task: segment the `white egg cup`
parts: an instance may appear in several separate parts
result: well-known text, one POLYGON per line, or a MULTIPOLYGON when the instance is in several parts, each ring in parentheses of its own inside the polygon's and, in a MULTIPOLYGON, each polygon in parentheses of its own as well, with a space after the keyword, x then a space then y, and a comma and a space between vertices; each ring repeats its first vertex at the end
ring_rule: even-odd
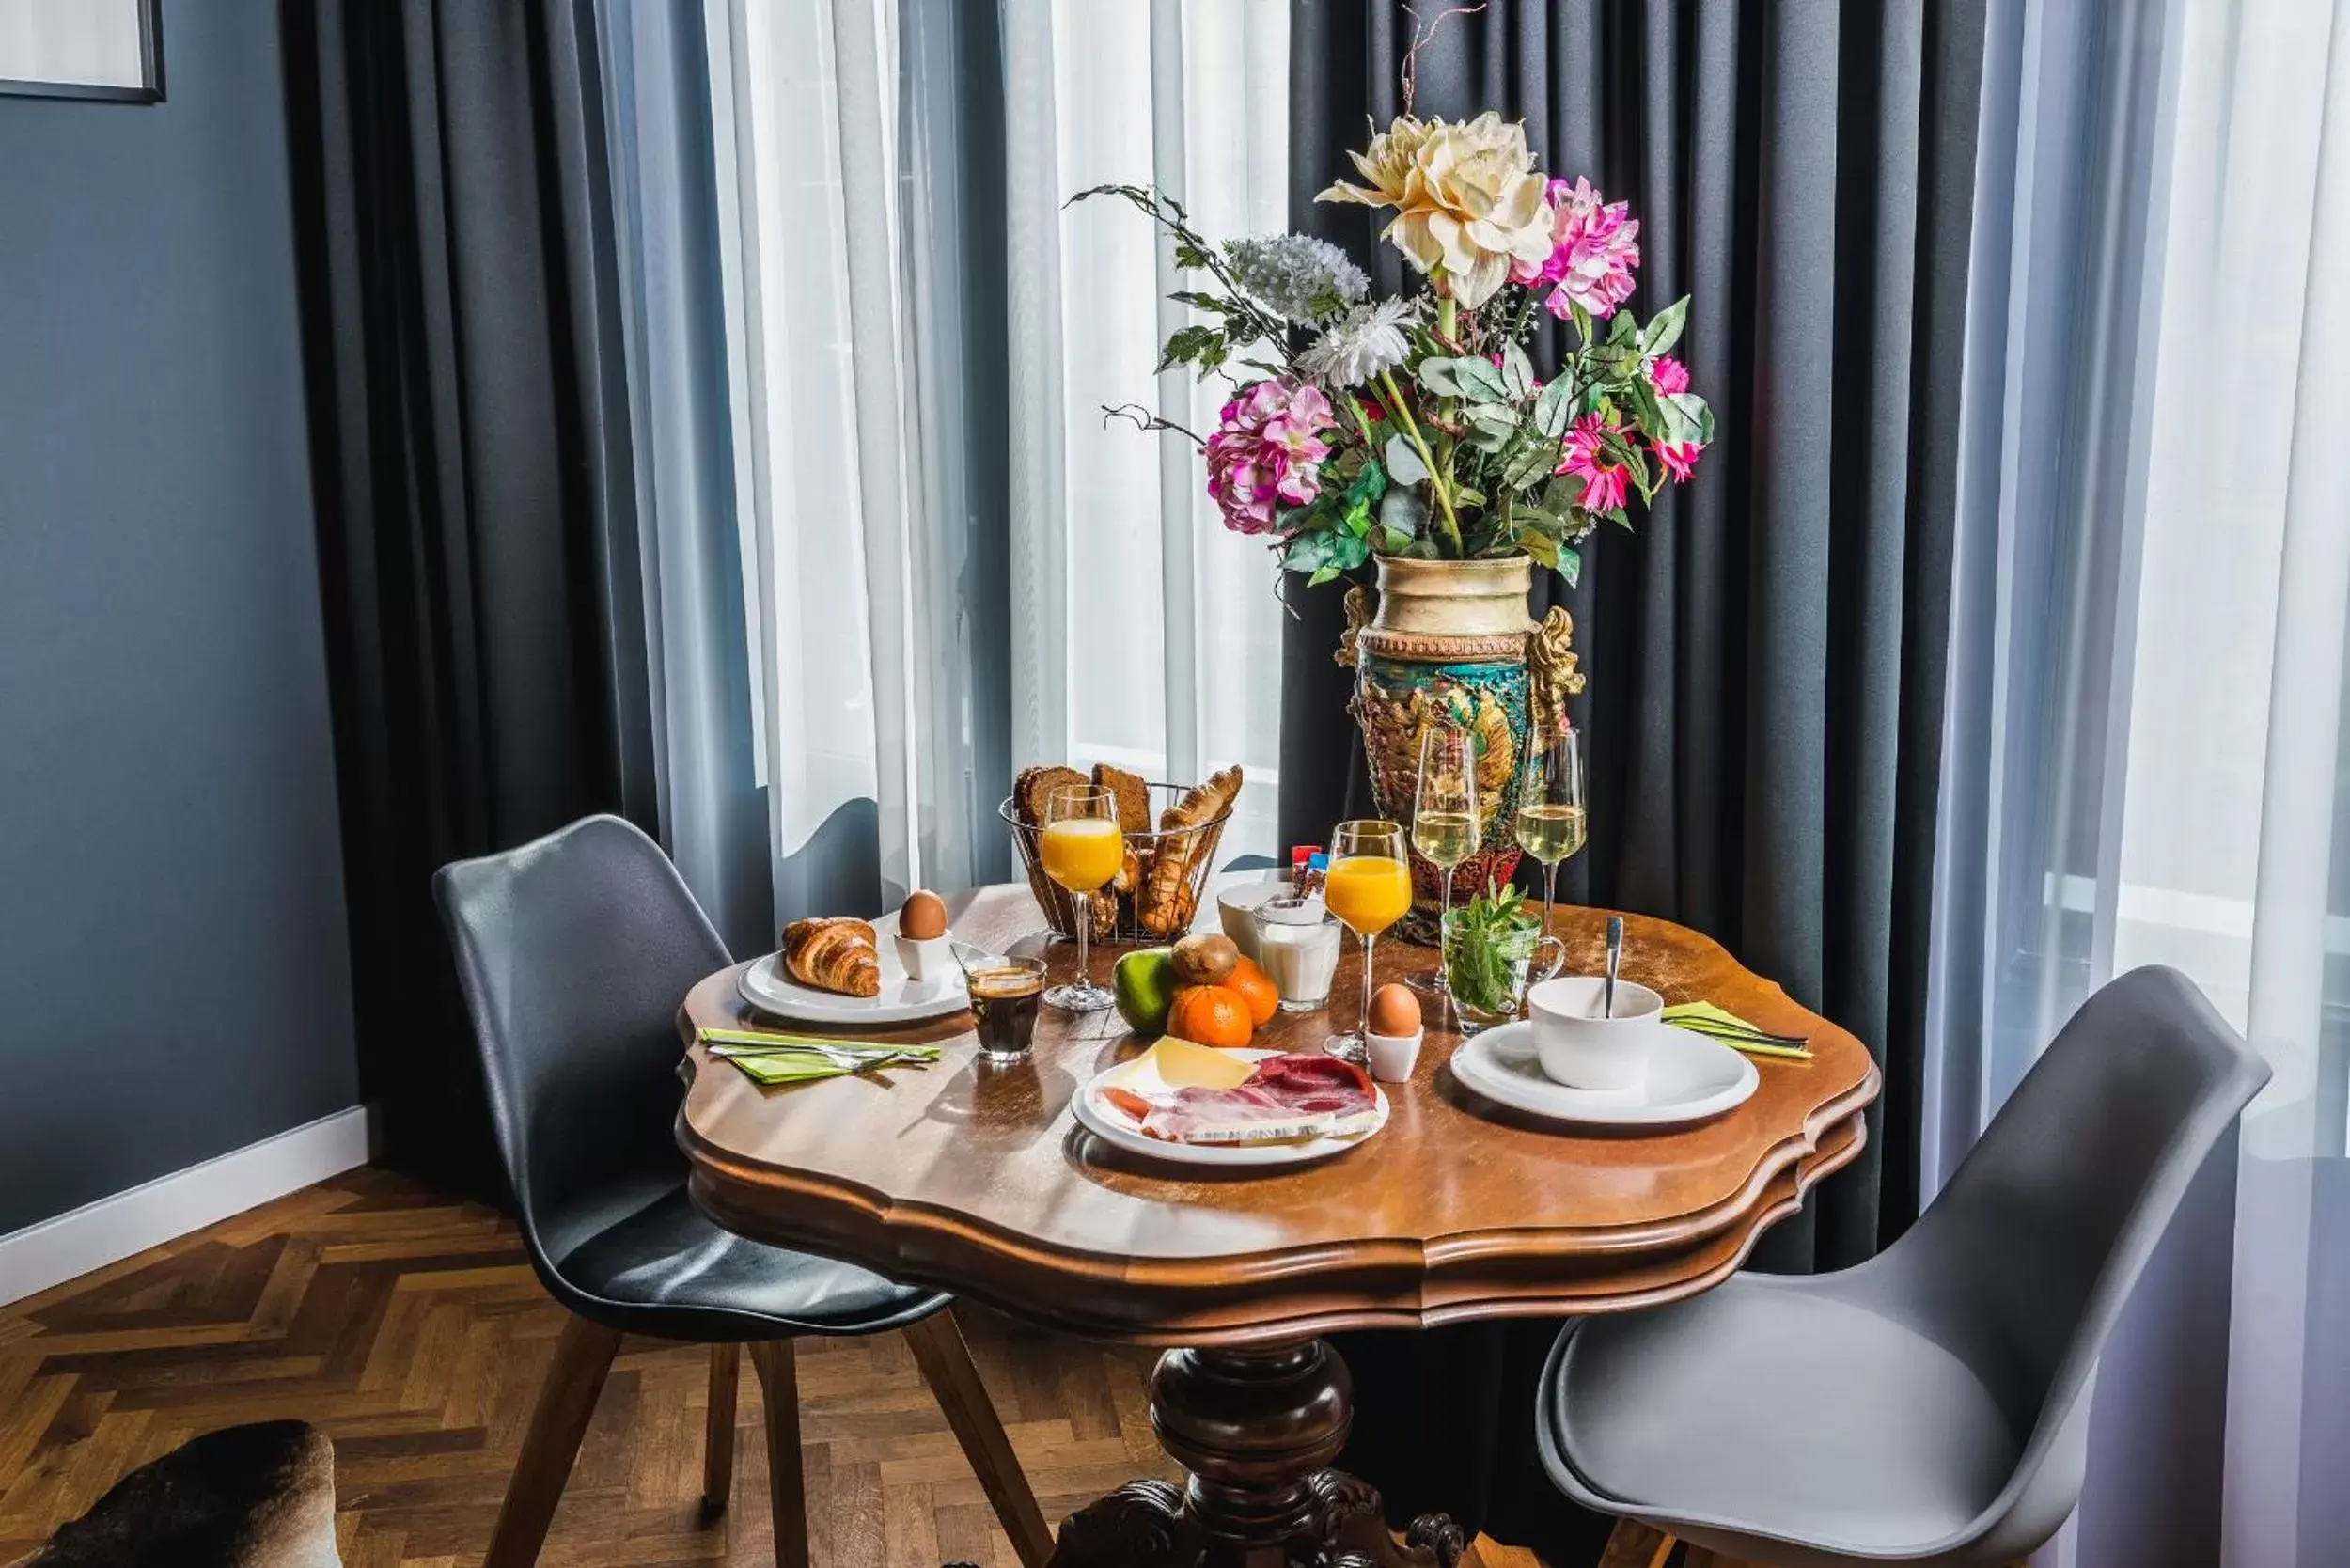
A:
POLYGON ((951 952, 951 932, 935 937, 924 939, 910 938, 901 934, 894 937, 896 949, 901 964, 908 978, 917 983, 926 983, 960 972, 951 952))
POLYGON ((1380 1082, 1398 1084, 1406 1082, 1411 1078, 1426 1033, 1423 1028, 1404 1036, 1391 1036, 1373 1033, 1366 1033, 1365 1040, 1370 1070, 1373 1077, 1380 1082))

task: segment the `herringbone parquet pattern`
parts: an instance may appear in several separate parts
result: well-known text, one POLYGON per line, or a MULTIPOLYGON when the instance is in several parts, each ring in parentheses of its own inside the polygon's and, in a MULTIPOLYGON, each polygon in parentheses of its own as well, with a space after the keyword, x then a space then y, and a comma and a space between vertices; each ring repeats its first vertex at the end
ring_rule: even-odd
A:
MULTIPOLYGON (((130 1469, 200 1433, 238 1422, 290 1417, 318 1424, 336 1443, 340 1553, 350 1568, 469 1568, 478 1560, 564 1314, 534 1281, 511 1228, 490 1211, 443 1200, 391 1174, 362 1169, 0 1310, 0 1563, 33 1548, 130 1469)), ((900 1335, 801 1342, 798 1361, 812 1555, 820 1568, 929 1568, 957 1559, 1011 1568, 1017 1563, 900 1335)), ((758 1385, 745 1372, 739 1396, 734 1506, 713 1524, 698 1517, 707 1351, 632 1339, 613 1369, 540 1561, 551 1568, 773 1563, 758 1385)), ((1049 1519, 1138 1474, 1169 1474, 1143 1411, 1148 1356, 1053 1338, 966 1306, 973 1352, 1049 1519)), ((1489 1549, 1484 1568, 1534 1568, 1530 1557, 1489 1549)))

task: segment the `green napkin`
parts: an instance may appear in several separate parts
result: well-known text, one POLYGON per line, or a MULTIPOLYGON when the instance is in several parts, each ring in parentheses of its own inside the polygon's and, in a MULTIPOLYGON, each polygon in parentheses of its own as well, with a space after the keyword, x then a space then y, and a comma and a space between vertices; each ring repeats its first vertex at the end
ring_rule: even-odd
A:
POLYGON ((940 1058, 937 1045, 877 1043, 833 1040, 759 1029, 734 1029, 707 1027, 697 1029, 697 1036, 711 1055, 734 1062, 746 1075, 764 1086, 803 1082, 901 1067, 923 1067, 940 1058), (860 1063, 822 1054, 816 1046, 868 1058, 860 1063))
POLYGON ((1810 1059, 1811 1052, 1796 1038, 1770 1033, 1711 1002, 1703 1000, 1667 1005, 1660 1013, 1665 1022, 1700 1034, 1753 1055, 1801 1060, 1810 1059))
POLYGON ((837 1064, 823 1058, 801 1054, 732 1055, 726 1058, 754 1081, 765 1087, 854 1074, 856 1069, 837 1064))

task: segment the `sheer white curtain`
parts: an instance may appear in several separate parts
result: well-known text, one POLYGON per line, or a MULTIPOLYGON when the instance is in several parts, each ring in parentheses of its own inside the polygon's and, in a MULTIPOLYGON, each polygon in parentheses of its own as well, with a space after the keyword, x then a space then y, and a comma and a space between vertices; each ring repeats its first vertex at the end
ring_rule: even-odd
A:
POLYGON ((1188 782, 1236 760, 1250 777, 1223 850, 1272 852, 1278 745, 1279 608, 1266 555, 1220 527, 1191 449, 1179 435, 1148 436, 1103 416, 1103 406, 1138 405, 1205 434, 1227 393, 1175 372, 1153 378, 1160 341, 1184 316, 1161 297, 1176 284, 1161 235, 1123 202, 1062 203, 1077 190, 1108 181, 1159 184, 1215 240, 1287 227, 1288 7, 1256 0, 1004 0, 1013 337, 1014 760, 1111 761, 1158 778, 1188 782))
MULTIPOLYGON (((932 163, 941 138, 910 90, 895 0, 708 0, 705 8, 747 638, 755 661, 755 745, 768 799, 781 914, 806 901, 785 872, 832 825, 872 836, 883 902, 923 884, 965 886, 997 857, 967 806, 973 751, 969 629, 963 615, 965 513, 958 435, 940 415, 957 322, 935 319, 942 303, 961 310, 960 290, 930 275, 942 190, 932 163)), ((925 36, 915 60, 934 59, 940 39, 925 36)))
POLYGON ((2273 1063, 2276 1074, 2142 1284, 2100 1378, 2084 1507, 2044 1560, 2099 1568, 2154 1562, 2311 1568, 2350 1560, 2350 786, 2342 723, 2350 697, 2350 19, 2321 0, 2170 0, 2123 8, 1994 6, 1986 70, 1942 843, 1925 1183, 1939 1183, 2064 1014, 2111 974, 2149 962, 2185 969, 2273 1063))
POLYGON ((1278 606, 1265 557, 1218 528, 1198 466, 1179 439, 1104 423, 1101 404, 1141 403, 1196 430, 1213 420, 1220 396, 1152 375, 1169 286, 1158 237, 1131 208, 1062 204, 1080 187, 1107 180, 1154 181, 1189 199, 1211 236, 1283 227, 1286 197, 1287 7, 1243 0, 1002 0, 994 16, 1002 73, 1002 153, 974 179, 957 71, 966 38, 947 10, 884 0, 705 0, 735 481, 760 776, 769 805, 780 915, 806 901, 790 869, 841 828, 877 839, 879 896, 886 902, 915 885, 961 886, 995 874, 1009 849, 984 808, 1010 781, 987 776, 1036 760, 1109 761, 1181 782, 1238 760, 1253 776, 1225 849, 1270 851, 1277 755, 1278 606), (1002 299, 971 291, 985 269, 964 270, 956 203, 1002 201, 1002 299), (1006 403, 1008 519, 982 503, 974 405, 1006 403), (976 376, 975 317, 1005 312, 1003 381, 976 376))

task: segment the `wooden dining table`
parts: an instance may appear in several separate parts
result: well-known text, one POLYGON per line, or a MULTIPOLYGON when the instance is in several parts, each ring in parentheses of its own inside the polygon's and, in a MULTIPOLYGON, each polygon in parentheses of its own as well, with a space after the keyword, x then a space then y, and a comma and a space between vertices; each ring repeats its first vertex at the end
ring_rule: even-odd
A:
MULTIPOLYGON (((942 1288, 1070 1335, 1164 1348, 1150 1386, 1152 1422, 1189 1484, 1137 1481, 1069 1516, 1058 1532, 1056 1568, 1190 1568, 1202 1563, 1450 1568, 1465 1543, 1441 1515, 1418 1519, 1399 1543, 1369 1486, 1329 1467, 1347 1440, 1352 1397, 1346 1366, 1322 1337, 1338 1330, 1431 1326, 1489 1319, 1637 1310, 1698 1294, 1731 1276, 1770 1222, 1796 1211, 1808 1187, 1856 1155, 1881 1077, 1865 1048, 1694 931, 1628 915, 1622 973, 1675 1001, 1707 999, 1770 1031, 1805 1037, 1810 1060, 1759 1059, 1760 1087, 1742 1105, 1698 1126, 1615 1136, 1536 1121, 1480 1099, 1455 1080, 1446 1065, 1460 1041, 1432 1006, 1426 1041, 1410 1082, 1388 1086, 1390 1121, 1357 1147, 1314 1166, 1227 1171, 1178 1167, 1120 1152, 1075 1124, 1071 1102, 1093 1074, 1144 1048, 1113 1013, 1042 1014, 1030 1060, 1005 1068, 979 1060, 968 1012, 874 1037, 943 1043, 936 1065, 766 1090, 695 1043, 697 1027, 758 1027, 737 986, 742 964, 709 976, 682 1002, 688 1087, 675 1132, 692 1165, 692 1199, 719 1223, 757 1240, 852 1261, 899 1279, 942 1288)), ((1027 887, 1006 884, 948 900, 955 933, 983 947, 1005 949, 1045 924, 1027 887)), ((1359 970, 1350 950, 1325 1012, 1277 1015, 1253 1044, 1309 1051, 1353 1016, 1359 970)), ((1573 973, 1598 971, 1606 910, 1560 908, 1555 919, 1573 973)), ((1434 968, 1433 951, 1390 941, 1376 955, 1382 980, 1434 968)), ((1073 945, 1048 949, 1055 980, 1074 971, 1073 945)), ((1104 979, 1118 945, 1096 944, 1093 972, 1104 979)))

